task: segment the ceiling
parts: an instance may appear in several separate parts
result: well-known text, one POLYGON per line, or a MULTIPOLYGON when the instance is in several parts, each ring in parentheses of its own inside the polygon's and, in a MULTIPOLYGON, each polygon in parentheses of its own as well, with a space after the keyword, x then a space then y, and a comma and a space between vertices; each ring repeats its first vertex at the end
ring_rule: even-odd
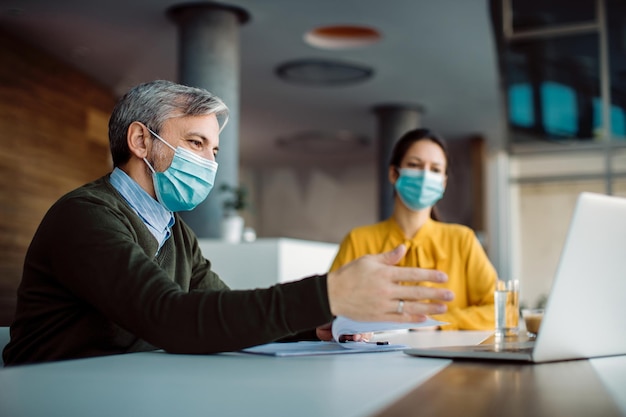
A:
MULTIPOLYGON (((226 3, 241 7, 250 14, 250 20, 241 27, 241 78, 240 141, 241 163, 253 166, 262 164, 333 163, 349 164, 368 163, 375 159, 377 120, 371 108, 380 104, 420 105, 425 109, 421 125, 434 129, 449 140, 480 133, 492 141, 498 137, 500 114, 496 60, 487 0, 315 0, 230 0, 226 3), (374 76, 365 81, 348 85, 315 87, 285 82, 276 76, 276 68, 288 60, 321 58, 339 60, 372 67, 374 76), (338 24, 366 25, 380 31, 381 41, 369 47, 337 50, 318 49, 307 44, 302 37, 315 27, 338 24), (323 154, 288 151, 276 145, 278 139, 309 131, 335 132, 344 130, 366 138, 370 145, 356 148, 349 152, 331 148, 323 154)), ((177 80, 177 30, 175 24, 166 17, 166 9, 182 3, 174 0, 3 0, 0 6, 0 24, 4 30, 47 51, 78 68, 119 95, 135 84, 157 78, 177 80)))

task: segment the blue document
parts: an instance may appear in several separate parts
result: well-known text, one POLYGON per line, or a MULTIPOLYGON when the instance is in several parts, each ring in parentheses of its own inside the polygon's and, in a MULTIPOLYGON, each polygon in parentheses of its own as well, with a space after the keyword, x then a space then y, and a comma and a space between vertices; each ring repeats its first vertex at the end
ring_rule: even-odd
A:
POLYGON ((397 344, 381 344, 361 342, 348 342, 340 343, 333 341, 303 341, 299 342, 275 343, 266 344, 244 349, 243 352, 247 353, 267 355, 283 357, 292 356, 326 355, 331 354, 366 353, 373 352, 395 351, 405 349, 409 346, 397 344))

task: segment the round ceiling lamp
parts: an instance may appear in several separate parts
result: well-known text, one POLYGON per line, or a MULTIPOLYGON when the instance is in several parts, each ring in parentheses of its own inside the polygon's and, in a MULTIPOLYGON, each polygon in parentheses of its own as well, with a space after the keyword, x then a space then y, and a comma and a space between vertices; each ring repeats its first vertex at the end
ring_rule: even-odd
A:
POLYGON ((282 79, 289 82, 300 84, 316 86, 328 86, 349 84, 366 80, 370 78, 374 72, 370 67, 335 60, 321 59, 305 59, 290 61, 280 65, 276 69, 276 74, 282 79))
POLYGON ((366 26, 346 25, 338 25, 334 26, 329 26, 319 27, 312 30, 305 34, 304 39, 309 45, 323 49, 345 49, 365 47, 377 43, 381 38, 380 33, 375 29, 366 26))

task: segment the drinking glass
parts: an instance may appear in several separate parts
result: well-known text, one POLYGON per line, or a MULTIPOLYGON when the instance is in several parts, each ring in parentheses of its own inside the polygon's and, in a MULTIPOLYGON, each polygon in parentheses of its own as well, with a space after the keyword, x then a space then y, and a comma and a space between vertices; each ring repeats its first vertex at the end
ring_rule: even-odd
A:
POLYGON ((494 295, 495 321, 495 336, 500 337, 517 336, 519 329, 519 280, 510 279, 508 280, 497 280, 496 289, 494 295))

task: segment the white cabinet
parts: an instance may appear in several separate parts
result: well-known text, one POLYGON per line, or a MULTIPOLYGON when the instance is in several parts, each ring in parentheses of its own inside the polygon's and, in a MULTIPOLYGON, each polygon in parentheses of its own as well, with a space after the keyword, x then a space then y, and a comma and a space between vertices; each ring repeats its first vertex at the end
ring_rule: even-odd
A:
POLYGON ((230 243, 216 239, 199 239, 199 244, 205 258, 211 261, 213 271, 217 273, 225 283, 233 289, 247 289, 268 287, 277 283, 292 281, 313 275, 327 273, 338 249, 338 244, 285 238, 262 238, 250 243, 230 243))

